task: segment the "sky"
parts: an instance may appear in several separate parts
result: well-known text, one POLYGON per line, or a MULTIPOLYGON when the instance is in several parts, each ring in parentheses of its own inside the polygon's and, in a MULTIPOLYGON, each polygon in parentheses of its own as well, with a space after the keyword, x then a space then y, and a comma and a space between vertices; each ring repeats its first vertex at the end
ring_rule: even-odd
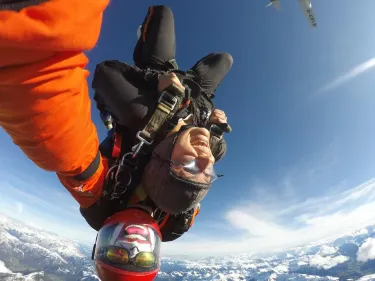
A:
MULTIPOLYGON (((186 70, 202 57, 211 52, 229 52, 234 58, 233 67, 216 92, 215 105, 226 112, 234 132, 225 136, 228 144, 227 156, 215 166, 217 171, 225 175, 216 181, 202 203, 201 211, 192 228, 180 239, 164 244, 162 251, 166 254, 189 254, 221 254, 241 252, 252 253, 279 250, 343 234, 347 231, 375 223, 375 98, 373 94, 375 83, 375 38, 373 34, 375 1, 363 0, 360 4, 350 0, 316 0, 312 3, 318 25, 318 29, 311 29, 300 8, 298 1, 281 1, 281 11, 265 7, 268 0, 250 1, 190 1, 188 5, 181 1, 165 1, 135 1, 130 5, 125 1, 112 1, 105 13, 101 34, 97 46, 87 53, 90 60, 88 67, 91 74, 98 62, 113 59, 132 63, 132 55, 136 40, 136 30, 143 20, 150 4, 166 4, 172 9, 175 19, 177 47, 176 59, 181 69, 186 70)), ((60 184, 55 175, 37 168, 12 142, 5 132, 0 131, 0 212, 35 226, 55 232, 63 236, 91 243, 95 241, 95 233, 80 216, 78 205, 60 184)), ((93 105, 92 116, 101 140, 105 137, 105 130, 93 105)))

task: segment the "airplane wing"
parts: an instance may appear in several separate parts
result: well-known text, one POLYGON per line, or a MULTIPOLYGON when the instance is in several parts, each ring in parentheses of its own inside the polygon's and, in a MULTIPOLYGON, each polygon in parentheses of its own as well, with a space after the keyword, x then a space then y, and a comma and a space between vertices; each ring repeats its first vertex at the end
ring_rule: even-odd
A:
POLYGON ((270 2, 267 6, 267 7, 272 6, 277 10, 280 10, 280 4, 279 0, 270 0, 270 2))
POLYGON ((316 28, 317 26, 317 25, 314 13, 313 12, 311 2, 310 0, 299 0, 299 2, 303 11, 305 15, 309 21, 311 26, 312 27, 316 28))

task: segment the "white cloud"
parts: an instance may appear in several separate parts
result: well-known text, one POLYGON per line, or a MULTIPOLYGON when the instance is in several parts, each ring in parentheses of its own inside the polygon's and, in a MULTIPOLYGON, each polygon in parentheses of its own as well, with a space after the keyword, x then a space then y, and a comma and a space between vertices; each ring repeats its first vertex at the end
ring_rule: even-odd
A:
MULTIPOLYGON (((245 252, 249 253, 278 251, 305 244, 339 236, 345 233, 374 223, 375 219, 375 178, 352 189, 306 200, 287 207, 293 211, 286 211, 282 207, 265 204, 260 212, 248 212, 252 208, 248 206, 240 207, 235 207, 227 213, 225 219, 228 223, 226 229, 232 229, 233 234, 224 239, 216 239, 212 237, 201 237, 197 236, 191 241, 184 237, 173 243, 166 243, 164 251, 168 253, 178 253, 181 248, 185 248, 187 253, 213 253, 217 254, 224 253, 245 252)), ((334 249, 322 249, 322 254, 333 253, 334 249)), ((281 202, 287 205, 290 202, 281 202)), ((257 209, 263 206, 258 204, 257 209)))
POLYGON ((337 252, 337 249, 335 247, 326 245, 323 245, 319 250, 318 255, 323 256, 321 257, 325 257, 333 254, 337 252))
POLYGON ((375 57, 366 61, 351 69, 347 72, 341 75, 331 82, 324 86, 318 90, 318 93, 322 93, 336 88, 346 83, 347 83, 358 76, 370 70, 375 67, 375 57))
POLYGON ((289 272, 289 268, 288 265, 282 264, 281 264, 277 265, 277 266, 273 268, 273 271, 277 274, 287 273, 289 272))
POLYGON ((227 220, 231 222, 232 226, 237 227, 235 228, 242 229, 248 231, 251 235, 263 237, 269 235, 270 232, 274 235, 280 235, 280 236, 284 235, 289 231, 280 226, 274 223, 265 221, 256 217, 252 215, 239 210, 231 210, 227 215, 227 220))
POLYGON ((366 262, 369 260, 375 259, 375 239, 373 238, 368 238, 359 248, 357 254, 357 260, 362 262, 366 262))
POLYGON ((361 277, 362 278, 355 280, 358 281, 371 281, 375 280, 375 274, 370 274, 372 275, 368 275, 361 277))
POLYGON ((321 268, 327 270, 334 267, 339 264, 343 263, 349 260, 349 258, 345 256, 341 256, 343 255, 333 257, 327 256, 328 257, 323 257, 319 255, 313 255, 315 256, 310 256, 309 261, 309 265, 314 267, 321 268))
POLYGON ((369 233, 369 232, 365 227, 364 229, 360 229, 360 230, 354 232, 353 235, 357 236, 362 235, 368 235, 369 233))
POLYGON ((319 197, 310 198, 302 202, 297 203, 290 206, 280 211, 284 214, 289 214, 298 212, 302 210, 311 210, 311 213, 307 212, 301 214, 297 217, 299 221, 306 222, 310 221, 310 217, 317 218, 317 212, 320 214, 324 214, 329 213, 333 211, 342 209, 347 205, 351 203, 355 202, 359 200, 375 201, 375 178, 367 182, 363 183, 352 189, 350 189, 340 193, 333 192, 332 194, 326 195, 319 197))
MULTIPOLYGON (((331 175, 337 172, 340 161, 340 143, 337 139, 320 153, 315 153, 311 159, 304 159, 292 167, 285 167, 283 171, 284 175, 272 182, 265 182, 257 178, 251 182, 247 196, 242 197, 220 218, 216 212, 215 220, 219 226, 214 229, 210 228, 210 222, 202 222, 202 227, 205 231, 200 233, 193 228, 188 233, 173 243, 167 243, 163 245, 163 252, 170 254, 179 253, 183 247, 186 254, 194 254, 259 253, 274 252, 284 250, 314 242, 335 238, 353 230, 360 229, 375 222, 375 178, 348 189, 347 179, 340 177, 336 183, 331 175), (285 187, 288 191, 285 195, 285 187)), ((327 255, 335 249, 322 249, 322 255, 327 255)), ((198 217, 196 224, 201 224, 198 217)))
POLYGON ((0 260, 0 273, 12 273, 12 271, 8 269, 5 265, 3 261, 0 260))

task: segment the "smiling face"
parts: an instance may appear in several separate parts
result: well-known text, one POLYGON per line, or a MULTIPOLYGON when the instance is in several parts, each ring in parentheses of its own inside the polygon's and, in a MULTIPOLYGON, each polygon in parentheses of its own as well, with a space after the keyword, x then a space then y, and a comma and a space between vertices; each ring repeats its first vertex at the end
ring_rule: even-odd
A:
POLYGON ((141 184, 146 194, 154 203, 159 209, 170 214, 177 214, 185 212, 192 208, 203 199, 209 190, 213 182, 217 177, 213 166, 215 161, 210 148, 210 134, 208 130, 204 128, 194 127, 186 127, 181 130, 168 136, 157 145, 154 150, 151 158, 144 170, 141 184))
MULTIPOLYGON (((194 176, 195 181, 202 183, 207 183, 210 179, 207 175, 212 168, 215 162, 215 159, 210 148, 210 134, 208 130, 204 128, 193 127, 186 130, 181 133, 178 137, 175 143, 172 154, 171 159, 174 163, 185 164, 195 160, 197 166, 199 170, 198 174, 194 176)), ((172 167, 173 171, 179 176, 188 178, 192 175, 188 171, 174 167, 172 167)))

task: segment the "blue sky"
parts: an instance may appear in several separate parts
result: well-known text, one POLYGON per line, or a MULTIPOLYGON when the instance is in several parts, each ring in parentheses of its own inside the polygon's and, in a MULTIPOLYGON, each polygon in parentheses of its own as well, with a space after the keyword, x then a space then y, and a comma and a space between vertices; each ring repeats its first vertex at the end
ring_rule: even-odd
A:
MULTIPOLYGON (((175 17, 177 44, 177 60, 181 69, 187 69, 209 52, 230 52, 234 58, 233 68, 217 91, 216 106, 226 112, 234 132, 226 136, 228 148, 227 156, 215 168, 226 176, 216 182, 202 204, 202 210, 192 229, 178 241, 164 244, 164 253, 180 253, 181 246, 187 246, 189 252, 202 254, 245 251, 250 252, 284 248, 337 235, 351 229, 375 222, 375 127, 374 92, 375 40, 373 32, 375 1, 363 0, 359 5, 351 0, 312 1, 319 28, 312 30, 300 9, 298 1, 281 1, 281 12, 265 7, 267 1, 208 1, 190 1, 188 5, 180 1, 161 1, 173 9, 175 17)), ((5 133, 0 131, 0 211, 34 225, 80 240, 94 241, 95 234, 80 216, 77 204, 59 183, 54 174, 45 172, 34 166, 11 141, 5 133)), ((105 14, 101 37, 95 49, 87 53, 90 60, 88 67, 91 73, 97 63, 107 59, 116 59, 132 63, 132 54, 136 39, 136 28, 143 20, 149 5, 160 4, 160 1, 137 1, 129 5, 124 1, 113 1, 105 14)), ((105 137, 105 131, 99 120, 99 116, 94 107, 92 115, 101 139, 105 137)))

